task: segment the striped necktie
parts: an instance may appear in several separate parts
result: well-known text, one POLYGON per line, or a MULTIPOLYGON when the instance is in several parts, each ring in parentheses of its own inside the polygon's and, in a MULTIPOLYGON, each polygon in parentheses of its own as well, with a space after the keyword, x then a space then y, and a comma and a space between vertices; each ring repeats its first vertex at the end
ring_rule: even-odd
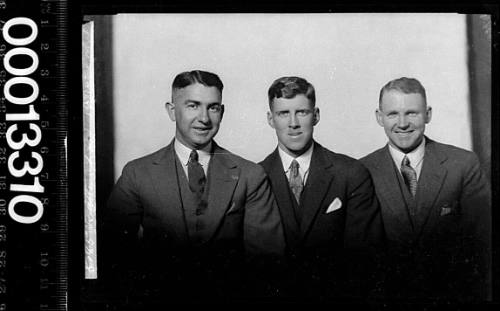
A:
POLYGON ((198 161, 198 154, 196 150, 192 150, 189 157, 188 164, 188 175, 189 187, 192 192, 197 194, 201 197, 204 191, 205 182, 206 180, 204 172, 202 166, 198 161))
POLYGON ((300 205, 300 200, 301 194, 303 190, 303 185, 302 178, 299 171, 299 165, 297 161, 293 160, 290 166, 290 170, 289 183, 290 187, 298 205, 300 205))
POLYGON ((410 162, 407 156, 405 155, 402 161, 401 166, 401 172, 405 182, 412 196, 415 196, 417 188, 417 175, 415 170, 410 166, 410 162))

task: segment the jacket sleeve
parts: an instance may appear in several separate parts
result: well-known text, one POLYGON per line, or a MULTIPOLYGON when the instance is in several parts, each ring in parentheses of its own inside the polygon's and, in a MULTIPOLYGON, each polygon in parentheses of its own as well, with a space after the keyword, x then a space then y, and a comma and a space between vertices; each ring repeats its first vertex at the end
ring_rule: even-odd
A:
POLYGON ((102 234, 105 269, 109 269, 113 270, 124 265, 127 266, 133 263, 135 254, 134 247, 137 247, 139 238, 143 209, 135 179, 134 167, 130 162, 124 168, 108 199, 107 205, 103 213, 102 234))
POLYGON ((351 174, 348 182, 349 192, 347 203, 347 209, 344 240, 346 251, 347 260, 344 266, 344 274, 349 281, 345 283, 351 293, 355 293, 362 297, 370 297, 376 299, 383 297, 384 293, 385 271, 384 273, 385 249, 385 237, 379 203, 377 199, 371 177, 367 169, 360 165, 352 167, 351 174))
POLYGON ((376 197, 372 180, 368 170, 361 165, 357 165, 352 167, 351 173, 348 180, 348 193, 347 210, 345 230, 345 244, 346 248, 356 249, 361 248, 361 249, 379 247, 383 244, 384 234, 380 209, 378 201, 376 197))
POLYGON ((265 254, 281 256, 284 252, 285 246, 284 235, 281 221, 277 205, 273 194, 272 193, 269 181, 262 167, 256 166, 250 172, 247 180, 248 184, 247 189, 245 206, 244 227, 244 240, 246 252, 250 255, 258 255, 265 254))
POLYGON ((474 286, 478 291, 476 294, 483 299, 491 299, 491 239, 492 231, 491 227, 492 223, 491 218, 491 192, 490 185, 485 176, 481 170, 479 160, 475 154, 469 154, 468 164, 465 169, 462 181, 462 189, 460 199, 460 204, 463 222, 463 229, 464 235, 463 242, 466 250, 467 260, 472 263, 474 270, 473 275, 469 278, 474 281, 480 286, 474 286))

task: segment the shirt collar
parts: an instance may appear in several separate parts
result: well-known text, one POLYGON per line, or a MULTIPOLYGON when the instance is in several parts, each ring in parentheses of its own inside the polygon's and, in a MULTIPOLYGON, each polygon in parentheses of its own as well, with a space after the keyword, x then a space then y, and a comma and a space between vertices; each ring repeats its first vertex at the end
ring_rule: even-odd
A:
MULTIPOLYGON (((174 148, 176 153, 179 158, 179 159, 183 165, 187 165, 189 160, 190 152, 191 154, 192 149, 186 146, 179 141, 180 140, 175 139, 174 142, 174 148)), ((196 150, 198 153, 198 161, 203 167, 207 167, 208 164, 211 156, 210 152, 212 147, 212 142, 209 143, 209 144, 202 149, 196 150)))
POLYGON ((301 155, 295 158, 290 155, 284 151, 279 147, 278 146, 278 150, 283 166, 285 173, 289 170, 291 163, 294 159, 298 162, 300 168, 303 172, 307 172, 309 168, 313 150, 314 144, 315 143, 312 143, 308 150, 301 155))
POLYGON ((425 150, 425 137, 423 137, 422 141, 419 146, 410 152, 406 154, 402 152, 398 149, 389 144, 389 150, 391 155, 397 166, 398 167, 400 167, 404 156, 407 156, 410 161, 410 166, 414 168, 421 162, 424 156, 425 150))

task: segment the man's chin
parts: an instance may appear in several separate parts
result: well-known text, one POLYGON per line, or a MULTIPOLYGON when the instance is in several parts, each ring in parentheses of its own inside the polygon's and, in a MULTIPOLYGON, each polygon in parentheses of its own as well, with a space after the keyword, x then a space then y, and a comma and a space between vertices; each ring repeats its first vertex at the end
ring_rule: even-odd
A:
POLYGON ((202 149, 208 145, 211 141, 211 139, 207 140, 198 140, 193 142, 193 143, 197 150, 198 149, 202 149))
POLYGON ((301 144, 303 145, 292 145, 286 146, 286 148, 289 152, 295 156, 299 156, 304 153, 309 149, 309 145, 305 144, 306 145, 301 144))
POLYGON ((401 144, 393 144, 395 147, 404 153, 408 153, 414 150, 418 145, 419 144, 413 144, 409 143, 407 144, 403 144, 399 143, 401 144))

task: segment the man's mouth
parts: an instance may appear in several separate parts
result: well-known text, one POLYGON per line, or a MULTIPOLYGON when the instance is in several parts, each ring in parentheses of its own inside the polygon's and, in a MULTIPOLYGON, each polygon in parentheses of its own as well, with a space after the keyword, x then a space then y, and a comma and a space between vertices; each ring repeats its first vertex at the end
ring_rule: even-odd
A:
POLYGON ((194 130, 198 132, 205 133, 209 131, 210 131, 211 128, 201 128, 195 127, 194 130))
POLYGON ((414 131, 415 130, 412 130, 408 131, 395 131, 396 134, 402 136, 407 136, 411 135, 414 131))
POLYGON ((295 133, 290 133, 287 135, 294 137, 296 137, 302 134, 302 132, 293 132, 295 133))

